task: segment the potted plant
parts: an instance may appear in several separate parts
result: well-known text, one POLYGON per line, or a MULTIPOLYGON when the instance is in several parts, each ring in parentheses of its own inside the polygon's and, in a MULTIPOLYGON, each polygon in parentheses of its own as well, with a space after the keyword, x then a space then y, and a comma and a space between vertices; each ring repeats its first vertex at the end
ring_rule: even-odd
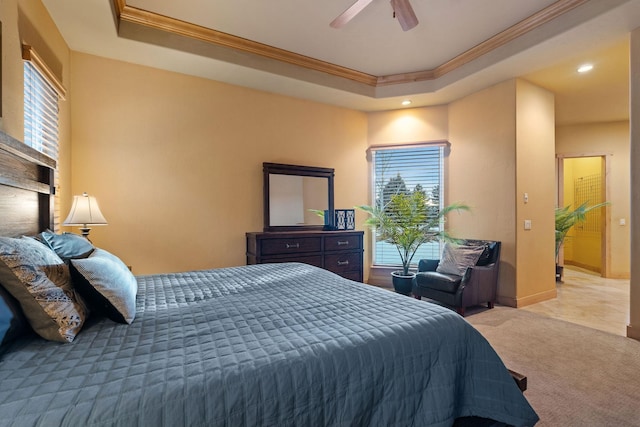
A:
POLYGON ((608 201, 590 206, 586 202, 571 211, 571 204, 561 208, 559 207, 555 209, 555 248, 556 270, 556 281, 561 282, 562 280, 563 267, 559 265, 559 252, 570 229, 577 224, 584 222, 587 218, 587 213, 594 209, 599 208, 608 204, 608 201))
POLYGON ((392 272, 392 279, 396 292, 408 295, 411 291, 411 284, 414 274, 409 271, 414 256, 419 247, 426 243, 438 240, 453 240, 446 231, 441 230, 440 223, 449 212, 456 210, 470 210, 469 206, 459 203, 455 203, 440 209, 435 205, 423 191, 414 191, 410 193, 403 192, 392 195, 387 203, 381 206, 372 206, 362 205, 356 207, 370 215, 364 224, 375 230, 377 239, 394 245, 398 251, 402 264, 402 270, 392 272))

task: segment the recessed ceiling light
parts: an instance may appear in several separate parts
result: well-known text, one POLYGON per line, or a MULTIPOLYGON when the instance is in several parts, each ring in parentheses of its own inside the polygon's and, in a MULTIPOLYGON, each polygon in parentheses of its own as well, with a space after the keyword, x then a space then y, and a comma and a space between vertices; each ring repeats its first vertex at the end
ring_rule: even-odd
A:
POLYGON ((402 103, 403 106, 407 106, 411 104, 412 102, 413 101, 406 99, 408 100, 403 100, 402 103))
POLYGON ((576 70, 580 73, 585 73, 590 71, 593 69, 593 65, 591 64, 583 64, 576 70))

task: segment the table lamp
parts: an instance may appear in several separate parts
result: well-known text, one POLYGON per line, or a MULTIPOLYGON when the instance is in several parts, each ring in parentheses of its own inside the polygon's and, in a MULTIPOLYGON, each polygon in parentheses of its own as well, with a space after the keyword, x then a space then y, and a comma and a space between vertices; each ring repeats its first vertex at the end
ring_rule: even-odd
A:
POLYGON ((63 224, 70 226, 79 226, 82 233, 82 236, 88 239, 91 225, 107 225, 107 222, 100 210, 96 199, 85 192, 81 195, 75 195, 71 209, 63 224))

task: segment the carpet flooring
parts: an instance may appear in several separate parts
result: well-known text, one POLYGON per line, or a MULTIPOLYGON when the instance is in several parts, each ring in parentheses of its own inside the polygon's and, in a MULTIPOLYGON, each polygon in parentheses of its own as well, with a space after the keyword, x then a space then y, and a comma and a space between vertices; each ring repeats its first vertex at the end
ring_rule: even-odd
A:
POLYGON ((471 312, 465 317, 492 345, 508 368, 527 376, 528 388, 525 395, 540 417, 537 427, 593 426, 640 427, 640 342, 630 339, 518 309, 497 306, 493 309, 471 312))

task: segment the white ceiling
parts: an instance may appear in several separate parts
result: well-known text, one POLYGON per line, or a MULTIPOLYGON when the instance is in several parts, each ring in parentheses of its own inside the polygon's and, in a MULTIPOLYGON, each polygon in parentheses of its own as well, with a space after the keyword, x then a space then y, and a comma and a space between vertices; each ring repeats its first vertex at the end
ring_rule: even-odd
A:
POLYGON ((72 50, 179 72, 276 93, 367 111, 375 111, 400 108, 400 101, 410 97, 413 107, 446 103, 490 85, 515 77, 523 77, 556 93, 558 123, 628 119, 628 32, 640 26, 640 0, 410 0, 420 23, 416 28, 403 33, 387 0, 375 0, 341 30, 332 29, 328 24, 355 0, 96 0, 42 0, 72 50), (118 4, 143 12, 153 19, 164 16, 201 26, 377 77, 435 70, 478 46, 540 11, 561 4, 578 6, 506 43, 493 43, 491 50, 434 78, 385 86, 370 86, 245 52, 211 52, 198 43, 170 33, 150 35, 143 25, 123 27, 122 34, 118 35, 118 4), (578 75, 574 70, 582 62, 594 62, 595 68, 589 75, 578 75))

